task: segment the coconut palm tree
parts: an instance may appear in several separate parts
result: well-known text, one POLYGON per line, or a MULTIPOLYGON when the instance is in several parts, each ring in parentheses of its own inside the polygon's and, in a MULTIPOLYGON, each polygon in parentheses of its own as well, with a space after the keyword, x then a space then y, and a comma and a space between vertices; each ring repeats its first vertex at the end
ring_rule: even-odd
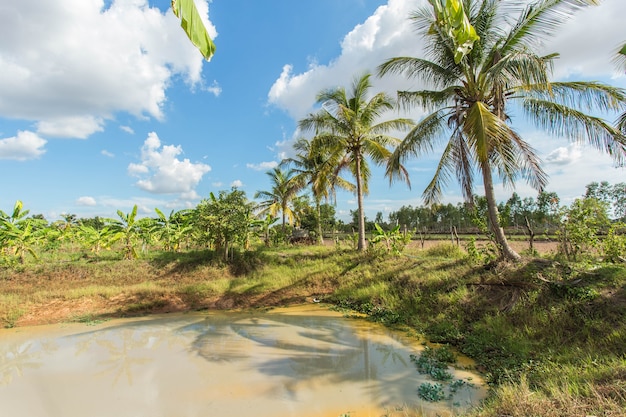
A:
POLYGON ((335 198, 335 191, 337 187, 353 192, 356 186, 337 174, 335 170, 339 163, 333 160, 328 148, 322 148, 314 146, 313 142, 305 138, 300 138, 294 143, 293 147, 296 152, 295 156, 291 158, 287 158, 281 161, 281 166, 293 166, 294 176, 294 180, 310 186, 315 203, 318 222, 318 242, 323 245, 323 235, 321 217, 321 203, 322 199, 327 200, 335 198))
POLYGON ((534 150, 510 125, 510 103, 517 102, 531 121, 548 132, 574 141, 587 142, 596 148, 607 152, 619 162, 626 160, 626 142, 620 132, 605 121, 588 113, 603 114, 623 108, 625 100, 624 90, 594 82, 552 82, 550 78, 552 64, 559 54, 541 56, 536 52, 542 40, 553 35, 561 23, 579 9, 596 0, 538 0, 530 4, 513 0, 463 0, 464 8, 478 38, 462 57, 458 57, 458 45, 432 7, 424 7, 411 15, 418 31, 425 39, 425 58, 399 57, 388 60, 379 67, 379 74, 403 74, 410 78, 421 78, 431 89, 398 92, 400 102, 406 107, 423 106, 430 112, 408 134, 389 160, 387 172, 391 180, 398 178, 401 164, 409 157, 418 156, 433 149, 442 140, 447 141, 433 178, 424 192, 425 203, 440 201, 443 187, 456 175, 466 200, 472 202, 475 173, 480 172, 488 205, 488 220, 501 255, 504 259, 517 260, 521 257, 510 247, 499 223, 497 206, 493 190, 494 172, 509 186, 521 177, 539 191, 547 184, 547 177, 534 150))
POLYGON ((276 217, 280 211, 282 215, 282 231, 284 236, 285 230, 286 222, 295 223, 296 217, 291 207, 292 201, 303 188, 304 184, 301 179, 296 177, 294 170, 283 171, 279 166, 267 172, 267 174, 270 178, 272 185, 271 191, 256 191, 254 198, 264 198, 257 206, 260 210, 259 214, 262 216, 269 214, 276 217))
POLYGON ((354 79, 349 97, 343 87, 324 90, 317 95, 317 101, 322 107, 319 111, 306 117, 299 122, 299 128, 303 131, 315 130, 314 146, 324 149, 332 156, 330 160, 336 163, 335 173, 339 173, 344 169, 349 169, 355 179, 358 208, 358 250, 362 251, 366 248, 363 197, 368 191, 368 181, 371 174, 368 162, 368 157, 376 164, 384 163, 400 140, 387 134, 391 131, 407 129, 414 123, 409 119, 399 118, 377 122, 386 111, 392 110, 395 106, 395 100, 386 93, 378 93, 371 97, 367 96, 372 86, 370 80, 371 74, 365 74, 354 79))

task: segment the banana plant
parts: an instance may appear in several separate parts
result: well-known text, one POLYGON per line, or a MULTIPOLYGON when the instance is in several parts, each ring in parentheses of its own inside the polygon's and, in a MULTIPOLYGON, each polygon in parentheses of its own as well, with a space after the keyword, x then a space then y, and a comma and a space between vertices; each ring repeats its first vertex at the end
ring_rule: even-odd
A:
POLYGON ((81 243, 97 256, 99 254, 100 250, 109 248, 113 242, 114 232, 109 225, 98 229, 90 225, 86 226, 84 225, 80 225, 78 235, 81 239, 81 243))
POLYGON ((140 230, 136 218, 138 208, 135 204, 130 213, 125 213, 120 210, 116 210, 120 220, 114 220, 111 226, 114 232, 113 241, 121 240, 123 243, 123 249, 124 259, 130 260, 138 257, 136 245, 140 230))
POLYGON ((0 209, 0 244, 2 247, 2 252, 6 255, 18 257, 20 263, 24 263, 26 253, 31 253, 33 257, 37 258, 33 248, 36 243, 36 236, 33 232, 31 222, 26 217, 30 211, 24 210, 22 201, 17 200, 10 215, 0 209))
POLYGON ((189 215, 192 210, 181 210, 177 212, 173 210, 170 213, 167 217, 163 212, 157 208, 155 208, 158 218, 154 220, 156 227, 156 233, 163 245, 166 251, 178 251, 180 248, 180 243, 192 228, 189 222, 189 215))
POLYGON ((372 235, 371 242, 374 244, 381 242, 385 244, 386 251, 396 254, 400 254, 411 237, 400 232, 400 225, 396 225, 391 231, 385 231, 378 223, 374 223, 375 229, 372 235))
POLYGON ((8 222, 4 223, 3 232, 4 237, 3 242, 6 246, 8 253, 18 258, 20 264, 25 264, 26 253, 34 257, 32 258, 39 259, 34 249, 38 242, 37 234, 33 230, 33 222, 25 221, 19 225, 8 222))

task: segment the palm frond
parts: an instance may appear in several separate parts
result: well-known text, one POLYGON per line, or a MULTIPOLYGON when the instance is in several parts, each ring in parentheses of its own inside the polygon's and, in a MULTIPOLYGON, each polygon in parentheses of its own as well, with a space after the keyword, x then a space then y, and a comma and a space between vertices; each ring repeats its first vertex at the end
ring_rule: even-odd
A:
POLYGON ((382 77, 388 74, 402 75, 410 79, 418 78, 430 85, 437 87, 446 86, 459 80, 459 74, 434 62, 425 59, 409 57, 397 57, 388 60, 378 67, 378 75, 382 77))
POLYGON ((539 46, 541 42, 548 39, 555 34, 558 27, 573 16, 575 12, 586 6, 595 5, 599 4, 599 0, 538 0, 528 5, 520 15, 517 21, 509 32, 508 36, 504 41, 501 48, 501 52, 503 55, 521 46, 533 48, 539 46))
POLYGON ((626 162, 626 139, 619 130, 609 124, 599 117, 591 116, 573 108, 546 100, 526 98, 523 105, 525 111, 538 126, 553 134, 566 138, 571 141, 581 143, 587 143, 599 150, 608 153, 618 163, 626 162))
POLYGON ((438 203, 441 201, 443 193, 443 188, 448 185, 455 173, 455 146, 456 144, 454 140, 450 140, 444 149, 432 179, 426 187, 422 195, 423 200, 427 206, 438 203))
POLYGON ((456 96, 458 90, 462 89, 462 85, 452 85, 439 91, 428 90, 406 91, 398 91, 398 99, 400 105, 405 111, 415 107, 422 107, 428 111, 433 111, 443 106, 448 105, 452 102, 456 96))
POLYGON ((535 85, 531 84, 524 86, 524 93, 531 96, 561 104, 565 106, 596 112, 616 111, 622 109, 626 100, 626 93, 623 89, 592 81, 574 81, 570 82, 553 82, 548 85, 544 84, 535 85))
POLYGON ((483 102, 476 102, 471 105, 467 112, 465 120, 462 126, 462 131, 468 142, 468 144, 479 163, 489 160, 491 156, 492 149, 500 143, 505 143, 510 140, 509 135, 510 130, 506 123, 490 111, 488 107, 483 102))
POLYGON ((392 184, 395 179, 404 179, 401 170, 404 160, 412 156, 420 156, 425 153, 432 151, 434 147, 443 137, 442 133, 447 129, 446 121, 449 115, 449 110, 443 109, 429 115, 417 124, 413 128, 396 148, 389 157, 387 161, 386 174, 392 184))

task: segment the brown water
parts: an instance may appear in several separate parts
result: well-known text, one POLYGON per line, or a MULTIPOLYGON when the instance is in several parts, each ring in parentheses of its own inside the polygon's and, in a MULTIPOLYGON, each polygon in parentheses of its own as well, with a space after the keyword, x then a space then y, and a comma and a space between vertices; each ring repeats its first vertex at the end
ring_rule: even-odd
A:
POLYGON ((0 417, 121 417, 298 416, 407 416, 418 410, 428 415, 453 415, 484 398, 486 392, 478 376, 465 371, 454 370, 455 379, 470 379, 474 386, 461 389, 451 399, 436 403, 421 401, 416 392, 420 384, 433 381, 418 373, 408 355, 417 354, 422 347, 417 340, 409 340, 381 326, 359 319, 347 319, 318 305, 311 305, 260 312, 218 312, 181 314, 135 319, 114 320, 92 326, 81 324, 67 324, 0 330, 0 417))

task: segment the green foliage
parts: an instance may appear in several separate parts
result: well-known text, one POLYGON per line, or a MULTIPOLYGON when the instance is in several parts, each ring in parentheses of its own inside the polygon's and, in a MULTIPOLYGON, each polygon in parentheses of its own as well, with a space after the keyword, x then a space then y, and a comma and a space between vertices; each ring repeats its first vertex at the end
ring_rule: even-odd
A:
POLYGON ((579 199, 575 200, 569 208, 564 210, 565 221, 561 229, 558 234, 561 244, 561 249, 569 259, 576 260, 583 254, 600 247, 601 240, 600 236, 608 230, 610 224, 607 212, 609 205, 605 202, 591 197, 589 198, 579 199))
POLYGON ((138 254, 136 248, 140 232, 141 231, 136 219, 138 206, 134 205, 133 209, 129 213, 125 213, 120 210, 116 210, 120 220, 114 220, 111 225, 111 228, 114 234, 112 238, 113 241, 122 241, 123 247, 123 255, 124 259, 129 260, 138 258, 138 254))
POLYGON ((10 215, 0 210, 0 255, 4 263, 8 265, 13 265, 16 260, 20 264, 24 264, 28 254, 37 260, 38 256, 35 248, 41 241, 42 235, 47 226, 46 220, 35 218, 26 218, 30 210, 24 210, 22 201, 18 200, 15 204, 13 210, 10 215))
POLYGON ((454 363, 456 360, 456 355, 447 347, 436 349, 426 346, 420 355, 421 356, 410 355, 410 359, 416 366, 419 373, 429 375, 434 381, 448 381, 452 379, 452 374, 447 369, 448 363, 454 363))
POLYGON ((432 384, 427 382, 421 384, 418 388, 418 394, 420 398, 426 401, 431 402, 436 402, 444 400, 446 397, 443 386, 439 383, 432 384))
POLYGON ((254 219, 252 214, 253 206, 247 199, 244 191, 233 188, 230 192, 222 191, 216 197, 212 192, 209 199, 205 199, 196 207, 194 217, 194 225, 198 239, 202 242, 214 245, 217 251, 221 253, 224 259, 228 259, 232 250, 238 245, 238 248, 243 249, 247 248, 254 219))
POLYGON ((438 257, 450 258, 457 259, 462 258, 464 255, 463 251, 456 245, 449 243, 441 243, 426 250, 427 256, 438 257))
POLYGON ((607 234, 603 241, 603 247, 605 259, 609 262, 626 262, 626 224, 620 222, 611 225, 607 234))
POLYGON ((189 210, 171 211, 167 218, 161 210, 154 208, 159 218, 153 219, 151 227, 153 231, 157 236, 159 241, 163 246, 166 251, 180 251, 182 243, 190 234, 193 229, 191 222, 193 211, 189 210))
POLYGON ((473 235, 466 244, 467 258, 474 264, 487 264, 497 259, 498 253, 496 246, 493 242, 488 242, 487 244, 480 247, 476 246, 476 239, 473 235))
POLYGON ((109 226, 107 226, 97 229, 92 226, 80 225, 78 234, 84 247, 85 247, 97 255, 103 249, 109 248, 114 242, 116 232, 109 226))
POLYGON ((430 31, 443 31, 452 41, 454 45, 454 60, 457 65, 472 50, 474 43, 480 39, 470 22, 464 10, 463 3, 459 0, 430 0, 437 18, 436 22, 437 28, 431 27, 430 31))
POLYGON ((206 60, 210 60, 215 51, 215 46, 206 29, 203 23, 193 0, 171 0, 171 7, 176 17, 180 18, 181 22, 181 26, 187 35, 189 39, 198 49, 206 60))
POLYGON ((372 234, 370 241, 373 245, 380 243, 382 243, 387 253, 392 253, 396 255, 400 255, 412 238, 409 233, 404 233, 400 232, 400 225, 395 226, 391 231, 385 231, 378 223, 374 223, 375 229, 372 234))

